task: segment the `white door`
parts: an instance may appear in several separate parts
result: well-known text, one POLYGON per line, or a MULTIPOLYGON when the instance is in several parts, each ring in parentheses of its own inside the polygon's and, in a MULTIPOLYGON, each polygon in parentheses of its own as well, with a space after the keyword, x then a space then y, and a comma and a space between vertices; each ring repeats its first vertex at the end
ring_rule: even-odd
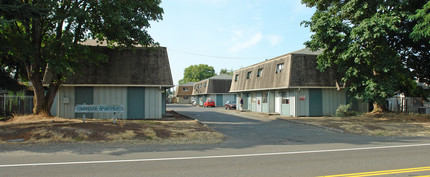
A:
POLYGON ((258 92, 256 98, 256 105, 257 109, 256 112, 262 112, 262 93, 260 92, 258 92))
POLYGON ((276 91, 275 94, 275 112, 280 114, 281 112, 282 96, 282 92, 278 91, 276 91))

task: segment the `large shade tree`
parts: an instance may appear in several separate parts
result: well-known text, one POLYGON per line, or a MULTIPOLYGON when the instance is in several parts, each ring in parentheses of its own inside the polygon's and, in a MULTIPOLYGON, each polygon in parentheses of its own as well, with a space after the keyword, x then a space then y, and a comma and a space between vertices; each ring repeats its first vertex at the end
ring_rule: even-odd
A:
POLYGON ((115 47, 131 47, 137 45, 149 45, 156 44, 146 30, 150 25, 149 21, 157 21, 162 19, 163 10, 160 6, 161 0, 106 1, 102 0, 24 0, 2 0, 0 8, 0 45, 0 59, 3 71, 22 76, 33 84, 35 99, 34 114, 49 113, 57 90, 66 77, 72 74, 78 74, 79 67, 89 62, 100 62, 107 58, 102 54, 98 54, 89 46, 79 45, 88 39, 96 39, 100 41, 106 41, 112 47, 115 42, 115 47), (42 84, 43 79, 48 72, 53 75, 43 82, 49 85, 45 90, 42 84))
POLYGON ((206 79, 208 78, 216 75, 215 71, 213 66, 210 66, 206 64, 200 64, 198 65, 192 65, 184 69, 184 75, 183 79, 179 80, 179 85, 181 85, 190 82, 195 82, 206 79))
POLYGON ((338 82, 357 98, 374 104, 375 111, 382 110, 387 98, 392 96, 399 91, 410 93, 414 93, 415 86, 415 79, 419 79, 424 82, 429 82, 429 54, 430 48, 427 37, 414 40, 409 36, 418 20, 411 20, 410 16, 416 13, 415 11, 423 7, 425 0, 348 0, 343 1, 331 0, 302 0, 303 3, 310 7, 315 7, 316 11, 310 21, 303 22, 313 33, 310 40, 304 44, 314 50, 322 49, 322 54, 317 57, 318 67, 321 71, 333 67, 338 73, 338 82))

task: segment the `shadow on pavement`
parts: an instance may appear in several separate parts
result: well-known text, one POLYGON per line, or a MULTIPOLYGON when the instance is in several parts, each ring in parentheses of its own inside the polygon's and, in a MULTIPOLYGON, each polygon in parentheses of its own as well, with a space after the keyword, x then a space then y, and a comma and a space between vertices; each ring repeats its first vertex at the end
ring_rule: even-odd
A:
POLYGON ((195 107, 190 105, 169 104, 166 110, 173 110, 179 113, 198 120, 226 136, 226 140, 220 144, 162 145, 156 145, 125 143, 120 144, 104 143, 62 143, 40 144, 21 144, 17 143, 11 144, 0 144, 0 152, 3 153, 20 151, 38 153, 51 153, 66 152, 78 154, 95 154, 118 155, 129 154, 137 152, 154 152, 171 151, 188 150, 203 151, 218 148, 227 148, 238 149, 251 148, 257 146, 270 145, 289 146, 331 144, 370 145, 388 143, 396 144, 407 143, 421 143, 429 138, 380 137, 365 136, 346 134, 342 134, 320 128, 294 123, 273 117, 263 116, 255 113, 241 112, 233 110, 226 110, 222 107, 210 108, 195 107))

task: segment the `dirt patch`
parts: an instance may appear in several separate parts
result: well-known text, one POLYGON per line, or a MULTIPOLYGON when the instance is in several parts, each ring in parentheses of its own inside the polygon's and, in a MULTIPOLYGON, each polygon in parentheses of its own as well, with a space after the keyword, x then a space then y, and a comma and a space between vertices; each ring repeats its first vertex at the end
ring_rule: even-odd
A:
POLYGON ((403 114, 393 113, 373 114, 369 113, 358 116, 352 117, 299 117, 301 118, 293 117, 281 117, 284 119, 291 120, 304 123, 318 126, 332 128, 330 129, 340 130, 347 133, 364 135, 381 136, 390 136, 413 137, 430 137, 430 115, 416 114, 403 114))
POLYGON ((67 119, 55 117, 39 116, 18 116, 6 121, 0 122, 0 143, 10 143, 14 142, 35 143, 66 142, 121 142, 128 141, 152 144, 210 144, 219 143, 224 139, 223 135, 210 128, 203 125, 197 121, 186 116, 177 113, 173 111, 168 111, 168 116, 160 120, 117 120, 115 125, 111 119, 106 120, 98 119, 86 119, 85 124, 79 119, 67 119))

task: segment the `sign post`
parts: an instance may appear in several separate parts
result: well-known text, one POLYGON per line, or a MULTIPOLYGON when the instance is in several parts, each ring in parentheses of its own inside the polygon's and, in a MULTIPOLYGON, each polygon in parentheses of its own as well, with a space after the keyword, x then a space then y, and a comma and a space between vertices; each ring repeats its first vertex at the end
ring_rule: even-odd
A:
POLYGON ((114 112, 113 121, 114 125, 116 122, 116 113, 119 112, 124 112, 124 105, 92 105, 80 104, 75 106, 75 113, 84 113, 83 116, 83 123, 85 123, 85 113, 105 113, 114 112))

